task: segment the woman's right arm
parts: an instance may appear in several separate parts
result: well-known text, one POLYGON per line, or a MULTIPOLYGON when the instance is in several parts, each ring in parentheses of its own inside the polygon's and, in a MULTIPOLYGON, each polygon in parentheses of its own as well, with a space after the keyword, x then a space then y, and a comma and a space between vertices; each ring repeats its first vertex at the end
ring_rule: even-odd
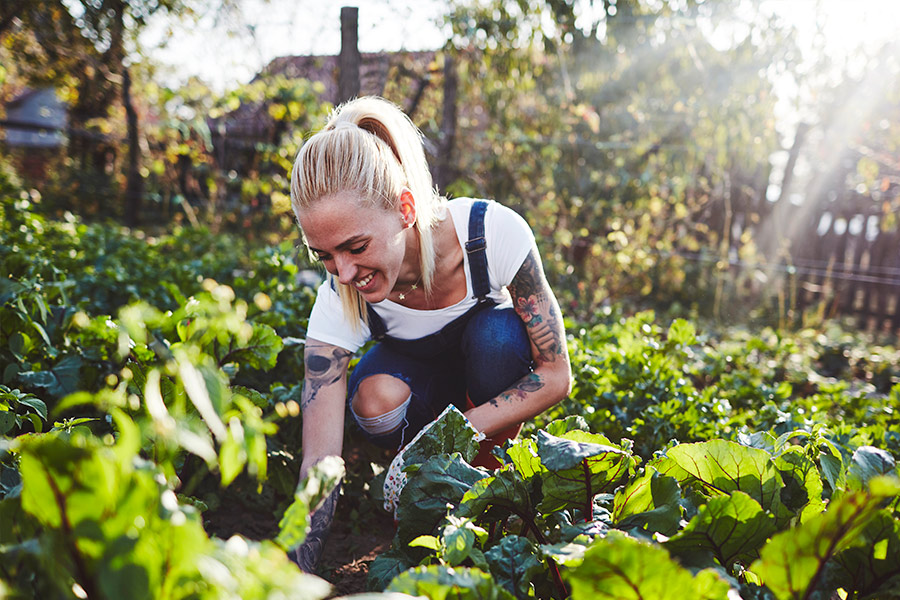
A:
MULTIPOLYGON (((301 481, 305 478, 310 468, 323 458, 333 455, 340 456, 342 452, 346 391, 346 375, 351 353, 345 349, 312 339, 307 338, 304 355, 305 372, 301 403, 303 417, 302 430, 302 456, 300 476, 301 481)), ((310 529, 303 544, 290 550, 288 554, 302 570, 308 573, 315 573, 332 522, 340 491, 340 484, 310 516, 310 529)))
POLYGON ((302 419, 302 457, 300 477, 304 478, 311 467, 324 457, 334 455, 341 456, 342 448, 347 382, 346 378, 351 352, 345 349, 313 339, 307 338, 304 355, 305 373, 301 401, 302 419))

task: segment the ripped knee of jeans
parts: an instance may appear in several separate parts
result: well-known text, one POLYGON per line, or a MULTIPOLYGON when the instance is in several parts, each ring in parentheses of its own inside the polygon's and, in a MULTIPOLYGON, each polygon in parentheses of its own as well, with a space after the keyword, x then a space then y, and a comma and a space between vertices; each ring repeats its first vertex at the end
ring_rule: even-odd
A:
POLYGON ((412 393, 406 400, 396 408, 385 413, 374 417, 362 417, 358 415, 351 404, 350 409, 353 416, 361 428, 370 435, 383 435, 397 430, 404 421, 407 409, 412 399, 412 393))

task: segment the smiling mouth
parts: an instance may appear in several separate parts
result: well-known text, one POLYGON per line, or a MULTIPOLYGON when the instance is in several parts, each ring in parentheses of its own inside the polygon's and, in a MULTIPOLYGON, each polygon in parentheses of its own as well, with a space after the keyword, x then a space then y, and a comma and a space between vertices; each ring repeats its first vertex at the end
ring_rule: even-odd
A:
POLYGON ((367 286, 372 280, 374 276, 374 273, 372 273, 359 280, 354 281, 354 284, 357 289, 361 289, 367 286))

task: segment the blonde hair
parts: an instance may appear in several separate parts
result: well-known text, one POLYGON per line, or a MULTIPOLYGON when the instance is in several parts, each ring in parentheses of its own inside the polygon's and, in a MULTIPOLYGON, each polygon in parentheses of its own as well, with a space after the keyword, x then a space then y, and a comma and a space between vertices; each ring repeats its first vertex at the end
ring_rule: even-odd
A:
MULTIPOLYGON (((325 127, 313 136, 302 146, 294 163, 291 178, 291 204, 298 221, 300 211, 322 198, 352 191, 364 203, 387 210, 396 208, 404 186, 412 192, 416 208, 415 228, 418 235, 420 265, 424 292, 431 295, 435 266, 435 252, 433 242, 433 225, 443 218, 446 200, 437 193, 425 158, 422 134, 403 111, 392 103, 380 97, 366 96, 341 104, 332 113, 325 127)), ((356 289, 339 283, 335 277, 329 276, 341 298, 344 313, 354 327, 368 321, 363 298, 356 289)))

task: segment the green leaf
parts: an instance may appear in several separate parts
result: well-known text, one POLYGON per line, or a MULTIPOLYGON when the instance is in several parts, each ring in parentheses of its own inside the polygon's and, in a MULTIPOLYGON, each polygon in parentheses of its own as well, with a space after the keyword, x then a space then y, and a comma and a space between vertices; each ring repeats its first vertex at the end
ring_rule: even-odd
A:
POLYGON ((530 593, 533 589, 532 583, 536 577, 544 571, 544 564, 538 556, 536 548, 529 539, 513 535, 504 538, 484 554, 495 582, 520 599, 528 598, 530 593))
POLYGON ((225 441, 221 446, 219 453, 219 467, 221 475, 221 481, 223 486, 228 486, 242 471, 247 459, 247 455, 245 449, 241 443, 229 434, 225 441))
POLYGON ((441 531, 442 553, 445 562, 451 566, 458 566, 471 557, 478 550, 475 546, 477 540, 483 542, 487 537, 487 531, 476 525, 471 519, 461 518, 449 514, 446 518, 446 524, 441 531))
POLYGON ((793 513, 800 513, 800 521, 803 522, 820 513, 825 509, 822 480, 815 462, 806 455, 800 447, 797 451, 787 451, 775 459, 775 464, 785 484, 780 493, 781 502, 793 513))
POLYGON ((699 599, 720 600, 728 595, 729 585, 709 571, 701 571, 696 577, 676 563, 662 547, 630 538, 617 531, 611 531, 607 537, 599 540, 586 552, 582 565, 569 571, 567 578, 571 585, 571 600, 593 600, 606 598, 614 600, 670 600, 699 599))
POLYGON ((112 509, 118 482, 114 472, 115 462, 102 455, 107 449, 97 449, 97 442, 84 435, 84 446, 76 446, 56 435, 33 435, 20 442, 20 470, 23 482, 22 499, 23 509, 37 518, 46 526, 53 528, 61 527, 64 518, 71 528, 88 521, 97 522, 112 509))
POLYGON ((881 509, 865 527, 858 545, 845 549, 836 555, 828 573, 828 587, 832 589, 841 588, 858 592, 861 596, 882 597, 891 579, 900 577, 900 522, 888 511, 881 509))
POLYGON ((409 542, 408 546, 413 547, 421 547, 436 551, 440 549, 440 541, 437 537, 429 535, 421 535, 409 542))
POLYGON ((40 416, 42 420, 46 421, 48 417, 47 405, 41 400, 31 395, 27 395, 18 399, 19 404, 31 408, 36 414, 40 416))
POLYGON ((10 411, 0 411, 0 435, 6 435, 16 424, 16 416, 14 412, 10 411))
POLYGON ((707 442, 677 445, 667 451, 667 456, 699 482, 705 492, 712 496, 729 494, 735 491, 744 491, 761 505, 764 510, 774 511, 776 502, 780 504, 778 493, 784 485, 771 457, 766 451, 747 447, 725 440, 714 440, 707 442))
POLYGON ((476 482, 465 494, 462 498, 459 514, 464 517, 477 518, 491 507, 498 507, 521 516, 533 516, 533 511, 528 492, 522 479, 516 470, 508 465, 497 470, 493 476, 486 477, 476 482))
POLYGON ((220 358, 219 365, 232 362, 255 369, 268 370, 275 366, 278 356, 284 345, 282 340, 271 326, 260 323, 252 323, 252 336, 247 342, 236 347, 220 358))
POLYGON ((370 565, 367 577, 367 589, 371 591, 383 591, 393 579, 401 573, 414 566, 415 564, 404 551, 395 547, 391 547, 388 551, 378 555, 370 565))
POLYGON ((80 379, 79 374, 84 360, 78 355, 68 355, 48 370, 19 372, 17 376, 22 383, 31 386, 44 389, 54 397, 59 398, 71 393, 77 391, 80 379))
POLYGON ((339 485, 345 473, 344 461, 339 456, 328 456, 316 463, 308 472, 306 478, 299 484, 292 503, 285 512, 279 524, 279 532, 275 540, 278 545, 286 551, 299 546, 305 539, 310 526, 309 517, 321 504, 339 485))
POLYGON ((541 429, 537 434, 538 451, 542 463, 548 470, 559 471, 571 469, 580 465, 583 459, 590 458, 606 453, 625 454, 624 450, 605 444, 580 441, 551 435, 541 429))
POLYGON ((874 480, 871 492, 852 492, 833 500, 826 511, 795 528, 777 534, 762 548, 760 558, 751 565, 750 570, 758 575, 779 600, 796 600, 809 598, 812 591, 817 588, 819 578, 829 560, 837 553, 864 542, 863 531, 878 513, 881 501, 900 492, 900 483, 893 481, 874 480))
POLYGON ((665 543, 665 548, 675 556, 689 557, 693 554, 711 552, 720 565, 730 569, 737 560, 747 565, 758 556, 758 551, 776 529, 773 516, 764 512, 757 501, 741 491, 735 491, 731 495, 712 498, 688 524, 685 528, 665 543))
POLYGON ((679 318, 674 320, 670 326, 667 337, 669 341, 682 346, 688 346, 696 342, 696 331, 693 324, 688 321, 679 318))
POLYGON ((584 535, 578 535, 572 542, 568 542, 555 544, 542 544, 540 547, 541 556, 551 558, 559 565, 572 568, 576 567, 582 564, 587 550, 594 538, 584 535))
POLYGON ((897 467, 894 458, 888 453, 883 450, 869 446, 861 446, 854 451, 847 472, 848 488, 852 490, 866 489, 870 480, 879 476, 897 474, 897 467))
POLYGON ((524 481, 528 482, 537 474, 546 471, 538 454, 537 445, 532 438, 519 438, 508 443, 502 452, 504 461, 511 465, 517 471, 524 481))
POLYGON ((543 432, 538 432, 538 452, 545 471, 540 473, 542 497, 537 507, 539 511, 545 514, 572 507, 579 507, 586 513, 585 518, 592 519, 592 499, 597 494, 610 492, 626 480, 633 472, 636 462, 630 453, 603 442, 608 441, 605 437, 576 430, 567 433, 562 437, 551 436, 543 432))
POLYGON ((397 536, 400 544, 405 545, 420 535, 436 535, 438 527, 444 520, 445 516, 457 508, 467 491, 486 476, 486 471, 472 467, 457 454, 434 456, 421 465, 420 469, 411 477, 401 492, 397 512, 398 525, 397 536))
POLYGON ((426 597, 433 600, 514 600, 514 596, 501 587, 494 583, 490 575, 476 568, 453 568, 434 565, 409 570, 396 576, 387 588, 388 592, 397 592, 426 597))
POLYGON ((675 478, 661 475, 652 467, 648 466, 642 476, 634 479, 625 487, 615 494, 611 521, 620 529, 628 529, 638 527, 650 533, 657 532, 667 536, 673 535, 679 528, 683 510, 680 505, 681 491, 675 478))
POLYGON ((546 432, 553 436, 561 436, 570 431, 575 430, 589 431, 590 428, 586 420, 580 415, 570 415, 562 419, 558 419, 553 421, 545 427, 546 432))
POLYGON ((450 405, 429 427, 420 437, 405 448, 403 453, 404 461, 404 469, 413 465, 425 463, 430 457, 442 454, 460 453, 465 462, 471 462, 478 454, 480 447, 473 437, 479 433, 455 406, 450 405))

